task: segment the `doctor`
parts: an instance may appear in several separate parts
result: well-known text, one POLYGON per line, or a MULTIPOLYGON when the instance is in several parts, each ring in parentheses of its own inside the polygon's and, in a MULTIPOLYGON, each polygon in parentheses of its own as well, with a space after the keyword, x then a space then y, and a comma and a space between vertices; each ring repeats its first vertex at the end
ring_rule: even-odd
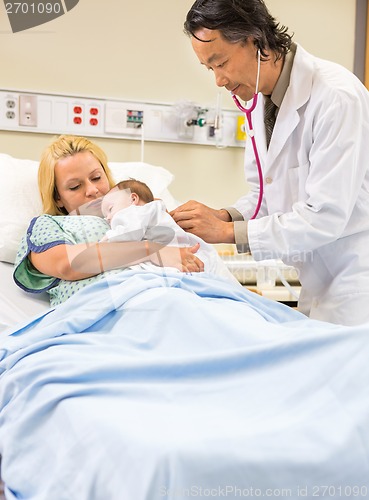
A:
POLYGON ((259 213, 255 215, 259 192, 259 180, 250 137, 246 141, 245 166, 250 192, 235 203, 231 208, 216 210, 194 201, 189 201, 172 212, 174 219, 182 228, 199 236, 209 243, 236 243, 239 252, 250 251, 255 260, 278 258, 298 269, 302 288, 298 309, 312 318, 347 325, 369 322, 369 93, 355 76, 339 65, 316 58, 293 42, 285 27, 278 24, 268 11, 262 0, 196 0, 187 15, 185 31, 191 38, 193 48, 201 64, 213 72, 218 86, 224 87, 244 101, 249 101, 258 93, 258 101, 252 117, 256 143, 262 166, 264 195, 259 213), (264 123, 264 113, 271 103, 274 123, 264 123))

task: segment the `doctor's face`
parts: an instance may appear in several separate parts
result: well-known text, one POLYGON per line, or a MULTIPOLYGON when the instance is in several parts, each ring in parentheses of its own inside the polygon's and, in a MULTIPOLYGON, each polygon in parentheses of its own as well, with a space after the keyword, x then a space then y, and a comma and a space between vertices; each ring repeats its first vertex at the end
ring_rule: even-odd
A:
MULTIPOLYGON (((221 35, 220 31, 203 28, 194 34, 201 40, 192 37, 192 46, 201 64, 214 73, 215 79, 217 86, 225 88, 245 101, 251 100, 255 92, 258 67, 257 49, 252 39, 248 39, 245 43, 231 43, 225 40, 221 35)), ((259 87, 259 91, 267 93, 265 84, 267 83, 263 73, 263 68, 261 67, 259 87)))
POLYGON ((105 195, 110 189, 108 180, 104 170, 100 163, 93 154, 88 151, 84 151, 60 159, 55 166, 55 187, 57 191, 56 200, 58 207, 64 207, 68 213, 69 213, 90 202, 105 195))

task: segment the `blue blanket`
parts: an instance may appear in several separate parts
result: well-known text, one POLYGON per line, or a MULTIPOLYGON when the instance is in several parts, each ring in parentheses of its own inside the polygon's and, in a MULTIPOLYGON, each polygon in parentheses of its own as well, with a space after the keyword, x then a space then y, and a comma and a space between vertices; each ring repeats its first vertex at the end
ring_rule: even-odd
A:
POLYGON ((59 307, 12 331, 0 333, 0 449, 7 499, 68 500, 147 500, 189 498, 300 497, 369 498, 369 326, 347 328, 307 319, 294 310, 207 275, 161 275, 126 271, 86 287, 59 307))

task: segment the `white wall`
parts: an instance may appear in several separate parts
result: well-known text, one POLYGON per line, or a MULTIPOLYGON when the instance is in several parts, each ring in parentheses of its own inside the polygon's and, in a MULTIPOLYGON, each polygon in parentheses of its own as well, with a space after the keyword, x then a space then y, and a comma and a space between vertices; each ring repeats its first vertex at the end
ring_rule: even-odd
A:
POLYGON ((281 23, 289 27, 290 33, 295 33, 294 40, 300 43, 307 50, 317 56, 338 62, 352 71, 354 66, 355 23, 356 7, 356 0, 266 0, 269 10, 281 23))
MULTIPOLYGON (((185 99, 204 105, 214 105, 218 94, 211 74, 201 67, 192 51, 189 39, 183 33, 182 28, 186 13, 192 4, 192 0, 119 0, 80 0, 79 4, 67 14, 51 22, 28 31, 12 34, 6 17, 4 3, 0 4, 0 38, 1 88, 106 97, 118 97, 123 99, 173 103, 185 99)), ((213 147, 157 143, 146 143, 145 161, 167 167, 176 175, 172 190, 175 196, 182 201, 194 198, 216 207, 229 204, 246 191, 243 170, 243 152, 241 148, 217 149, 213 147)), ((352 70, 354 53, 355 0, 266 0, 271 12, 283 24, 287 25, 295 34, 295 39, 316 55, 337 61, 352 70)), ((42 150, 52 138, 50 135, 0 132, 0 151, 19 157, 38 159, 42 150)), ((140 144, 135 141, 97 139, 112 161, 131 161, 140 159, 140 144)), ((223 102, 228 109, 233 105, 228 95, 224 94, 223 102)))

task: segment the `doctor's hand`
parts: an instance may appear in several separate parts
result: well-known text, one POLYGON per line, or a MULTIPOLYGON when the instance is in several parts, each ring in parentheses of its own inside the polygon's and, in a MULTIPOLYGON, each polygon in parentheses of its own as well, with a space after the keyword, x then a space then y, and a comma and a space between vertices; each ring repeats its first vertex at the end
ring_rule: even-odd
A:
POLYGON ((171 211, 170 214, 178 225, 183 229, 200 237, 205 241, 209 243, 235 243, 234 229, 234 225, 228 212, 223 209, 219 210, 213 209, 201 203, 191 200, 171 211))

